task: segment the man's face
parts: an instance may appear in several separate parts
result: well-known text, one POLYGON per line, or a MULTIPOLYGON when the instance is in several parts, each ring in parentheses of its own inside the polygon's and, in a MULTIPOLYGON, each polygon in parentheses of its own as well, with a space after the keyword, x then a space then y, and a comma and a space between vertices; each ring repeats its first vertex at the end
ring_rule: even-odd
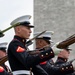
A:
POLYGON ((32 31, 31 31, 30 27, 24 26, 18 26, 17 29, 18 35, 23 38, 28 39, 29 38, 32 31))
POLYGON ((6 52, 4 52, 0 50, 0 59, 5 56, 6 56, 6 52))
POLYGON ((36 48, 43 48, 43 47, 48 45, 48 44, 45 40, 41 39, 36 39, 36 48))

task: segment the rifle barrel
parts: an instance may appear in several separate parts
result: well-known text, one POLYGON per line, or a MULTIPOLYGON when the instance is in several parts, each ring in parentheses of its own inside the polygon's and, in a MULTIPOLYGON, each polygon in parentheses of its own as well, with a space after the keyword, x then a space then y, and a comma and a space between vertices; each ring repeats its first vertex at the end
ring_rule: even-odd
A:
POLYGON ((1 31, 0 32, 3 33, 12 28, 19 24, 19 23, 12 25, 9 27, 1 31))
POLYGON ((42 32, 33 38, 29 40, 31 41, 34 40, 36 38, 46 32, 46 30, 42 32))

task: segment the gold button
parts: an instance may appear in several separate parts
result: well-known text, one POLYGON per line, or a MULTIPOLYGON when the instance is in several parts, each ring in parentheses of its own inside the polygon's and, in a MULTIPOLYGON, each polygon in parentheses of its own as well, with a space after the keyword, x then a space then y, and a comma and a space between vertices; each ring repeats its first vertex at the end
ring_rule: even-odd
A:
POLYGON ((72 66, 69 67, 72 68, 72 66))
POLYGON ((45 54, 48 55, 48 53, 45 54))
POLYGON ((23 41, 24 43, 24 38, 23 41))
POLYGON ((29 69, 32 70, 32 68, 29 69))
POLYGON ((67 61, 66 58, 65 61, 67 61))
POLYGON ((65 68, 68 69, 68 67, 65 68))
POLYGON ((42 58, 44 55, 41 55, 42 58))
POLYGON ((61 69, 64 70, 64 68, 61 69))
POLYGON ((53 53, 52 50, 51 53, 53 53))

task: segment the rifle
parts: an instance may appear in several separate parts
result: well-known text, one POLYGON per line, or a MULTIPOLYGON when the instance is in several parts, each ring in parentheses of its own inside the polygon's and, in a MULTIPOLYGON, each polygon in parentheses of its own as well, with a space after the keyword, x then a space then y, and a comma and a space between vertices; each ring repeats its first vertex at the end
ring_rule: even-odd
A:
POLYGON ((26 47, 32 44, 33 42, 31 41, 35 39, 44 33, 46 32, 46 30, 42 32, 31 39, 26 42, 26 47))
MULTIPOLYGON (((75 34, 74 34, 65 40, 56 44, 56 47, 60 49, 65 49, 69 51, 70 50, 72 50, 68 48, 68 46, 75 43, 75 34)), ((36 49, 36 50, 29 51, 30 54, 34 54, 39 53, 40 50, 43 50, 43 48, 48 47, 50 47, 50 45, 48 46, 46 46, 40 49, 36 49)), ((57 55, 60 51, 61 50, 57 51, 54 51, 55 55, 57 55)))
POLYGON ((4 57, 0 59, 0 65, 1 65, 7 61, 8 59, 7 55, 5 56, 4 57))
POLYGON ((75 59, 73 59, 68 62, 71 63, 74 61, 75 61, 75 59))
MULTIPOLYGON (((27 52, 32 55, 37 54, 41 53, 40 52, 40 51, 45 50, 51 46, 49 45, 47 45, 42 48, 29 51, 27 52)), ((54 51, 55 55, 59 55, 57 54, 61 51, 60 50, 58 51, 56 50, 54 51)))
POLYGON ((58 43, 56 47, 60 49, 64 49, 71 50, 67 48, 70 46, 70 45, 75 43, 75 34, 74 34, 65 40, 58 43))
POLYGON ((1 31, 0 29, 0 37, 3 37, 5 35, 3 33, 14 27, 20 23, 17 23, 1 31))
POLYGON ((47 45, 43 47, 42 48, 29 51, 28 51, 31 55, 38 54, 40 54, 38 53, 44 49, 45 50, 51 46, 49 45, 47 45))

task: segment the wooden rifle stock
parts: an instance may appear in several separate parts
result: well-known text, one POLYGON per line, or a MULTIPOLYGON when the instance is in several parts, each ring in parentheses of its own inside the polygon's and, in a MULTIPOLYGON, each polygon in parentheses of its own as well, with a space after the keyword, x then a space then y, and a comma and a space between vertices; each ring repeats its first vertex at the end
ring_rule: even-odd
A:
POLYGON ((75 43, 75 34, 74 34, 68 38, 67 39, 63 41, 58 44, 57 45, 56 47, 60 49, 64 49, 71 50, 67 48, 70 46, 70 45, 75 43))
POLYGON ((0 65, 1 65, 7 61, 8 59, 7 55, 5 56, 4 57, 0 59, 0 65))

